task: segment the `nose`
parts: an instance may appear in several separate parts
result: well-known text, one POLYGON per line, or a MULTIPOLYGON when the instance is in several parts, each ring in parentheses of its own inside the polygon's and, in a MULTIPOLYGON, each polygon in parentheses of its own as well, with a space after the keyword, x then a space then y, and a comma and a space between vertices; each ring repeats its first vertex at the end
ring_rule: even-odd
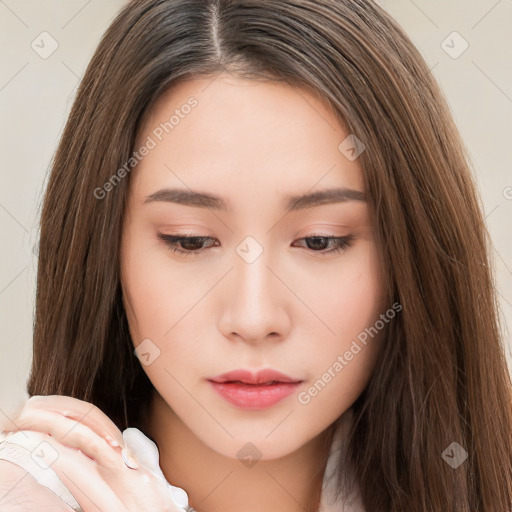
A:
POLYGON ((219 329, 226 338, 256 344, 268 341, 281 341, 287 337, 291 328, 292 293, 287 287, 287 277, 275 260, 271 260, 264 249, 261 254, 253 261, 235 254, 233 260, 233 268, 226 278, 224 286, 221 292, 224 299, 219 324, 219 329))

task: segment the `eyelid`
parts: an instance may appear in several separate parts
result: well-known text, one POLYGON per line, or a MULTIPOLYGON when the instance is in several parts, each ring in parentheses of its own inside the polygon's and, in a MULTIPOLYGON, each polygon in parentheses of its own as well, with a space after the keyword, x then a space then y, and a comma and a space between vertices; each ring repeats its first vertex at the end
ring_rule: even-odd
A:
MULTIPOLYGON (((200 242, 207 240, 219 241, 214 237, 199 235, 165 234, 158 231, 157 238, 165 244, 172 252, 192 257, 199 256, 212 247, 218 247, 218 244, 214 244, 209 247, 196 250, 187 250, 178 247, 180 241, 194 239, 200 242)), ((294 239, 294 243, 304 240, 318 238, 328 240, 328 244, 332 241, 336 243, 335 247, 329 250, 314 251, 316 250, 305 248, 306 252, 319 257, 335 254, 347 250, 352 244, 356 237, 351 234, 343 236, 327 235, 315 233, 294 239)))

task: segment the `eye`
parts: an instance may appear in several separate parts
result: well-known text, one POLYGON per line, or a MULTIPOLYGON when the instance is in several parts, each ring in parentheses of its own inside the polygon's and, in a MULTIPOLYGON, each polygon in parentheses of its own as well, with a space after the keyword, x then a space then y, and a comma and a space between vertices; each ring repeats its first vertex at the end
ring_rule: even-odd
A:
POLYGON ((304 237, 298 241, 305 240, 308 248, 320 255, 326 255, 340 252, 345 250, 350 247, 353 239, 351 235, 340 237, 324 236, 319 235, 315 236, 304 237), (327 246, 334 247, 327 251, 323 250, 327 246))
MULTIPOLYGON (((205 251, 204 243, 208 242, 207 246, 211 247, 219 245, 213 237, 199 236, 167 235, 169 234, 158 233, 158 237, 171 251, 189 256, 197 255, 205 251)), ((345 250, 350 247, 353 239, 352 235, 340 237, 326 236, 320 236, 311 236, 300 239, 297 241, 306 241, 307 248, 313 253, 320 255, 325 255, 337 253, 345 250), (332 249, 325 251, 326 245, 332 249)))
MULTIPOLYGON (((214 241, 212 237, 196 236, 170 235, 158 233, 158 238, 162 240, 168 248, 175 252, 187 255, 193 255, 204 251, 203 244, 207 241, 214 241)), ((215 245, 210 243, 210 246, 215 245)))

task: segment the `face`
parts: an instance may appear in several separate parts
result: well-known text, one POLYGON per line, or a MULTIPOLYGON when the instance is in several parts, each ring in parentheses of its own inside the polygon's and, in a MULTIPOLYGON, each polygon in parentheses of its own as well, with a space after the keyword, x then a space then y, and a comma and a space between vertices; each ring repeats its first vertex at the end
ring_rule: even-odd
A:
POLYGON ((123 297, 132 339, 148 377, 169 408, 169 413, 211 449, 234 459, 241 445, 250 441, 260 449, 263 459, 277 458, 292 452, 319 435, 352 405, 368 383, 378 358, 380 334, 374 326, 386 311, 380 265, 372 234, 361 164, 338 146, 350 135, 322 101, 304 90, 296 90, 284 84, 240 80, 224 74, 216 78, 203 78, 182 83, 158 99, 137 139, 140 160, 130 177, 130 190, 121 254, 123 297), (268 373, 262 380, 277 380, 279 384, 241 384, 237 376, 225 377, 230 383, 211 382, 223 374, 239 369, 254 372, 264 369, 276 370, 292 379, 288 384, 268 373), (302 198, 298 197, 336 189, 342 193, 302 198))

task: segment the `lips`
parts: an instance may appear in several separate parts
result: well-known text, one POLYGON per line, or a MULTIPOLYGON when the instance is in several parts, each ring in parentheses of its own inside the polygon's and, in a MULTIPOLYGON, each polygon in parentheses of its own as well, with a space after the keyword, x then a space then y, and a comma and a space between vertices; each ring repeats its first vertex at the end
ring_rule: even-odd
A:
POLYGON ((275 370, 267 369, 254 373, 247 370, 237 370, 230 372, 208 379, 214 390, 228 402, 238 408, 250 410, 261 410, 273 406, 290 395, 295 392, 297 388, 303 381, 289 376, 275 370))

